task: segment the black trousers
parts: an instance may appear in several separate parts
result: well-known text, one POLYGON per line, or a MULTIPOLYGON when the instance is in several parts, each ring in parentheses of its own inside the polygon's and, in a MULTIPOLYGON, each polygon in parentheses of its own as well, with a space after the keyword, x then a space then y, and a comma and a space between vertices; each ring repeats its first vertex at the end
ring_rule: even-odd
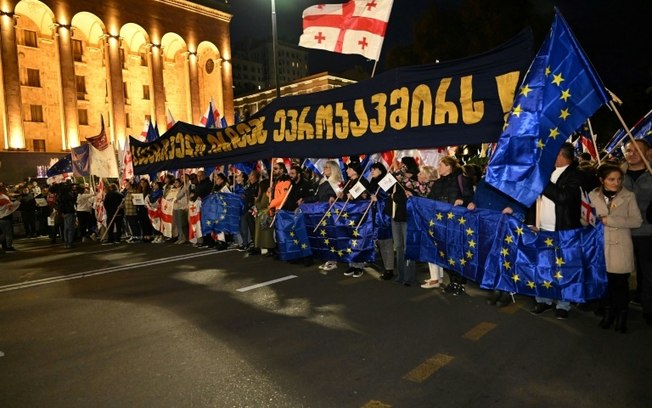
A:
POLYGON ((625 309, 628 307, 629 299, 629 286, 628 281, 630 274, 607 273, 608 281, 607 304, 608 305, 616 309, 625 309))

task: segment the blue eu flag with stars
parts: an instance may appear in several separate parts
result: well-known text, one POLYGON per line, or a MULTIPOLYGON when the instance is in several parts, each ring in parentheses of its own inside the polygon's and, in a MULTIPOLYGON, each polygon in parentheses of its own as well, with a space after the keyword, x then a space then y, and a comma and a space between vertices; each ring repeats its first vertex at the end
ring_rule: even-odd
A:
POLYGON ((610 101, 605 88, 561 15, 557 10, 550 32, 531 65, 516 96, 494 154, 487 169, 486 181, 528 207, 532 205, 548 183, 559 150, 568 137, 602 106, 610 101))
POLYGON ((201 224, 202 234, 206 235, 211 232, 219 233, 220 232, 235 234, 240 232, 240 219, 243 212, 244 206, 243 200, 237 195, 232 193, 213 193, 206 196, 202 202, 201 211, 201 224))
POLYGON ((542 231, 534 232, 523 223, 512 217, 503 216, 496 226, 496 236, 485 264, 485 271, 480 287, 534 296, 578 302, 602 298, 606 292, 607 278, 604 254, 604 232, 602 223, 598 223, 595 228, 589 227, 551 232, 542 231))
POLYGON ((292 211, 280 210, 275 214, 275 225, 277 244, 279 259, 286 261, 311 256, 312 253, 304 219, 303 214, 292 211))
POLYGON ((329 209, 328 203, 301 204, 300 208, 304 215, 313 255, 318 259, 342 262, 375 262, 374 240, 377 235, 374 224, 371 210, 366 211, 369 204, 369 200, 362 200, 345 203, 337 202, 329 209))
POLYGON ((456 206, 446 203, 419 197, 410 197, 407 202, 408 218, 406 252, 406 258, 429 262, 457 272, 469 279, 476 282, 481 281, 484 270, 484 264, 492 246, 495 235, 496 225, 501 216, 499 212, 490 210, 478 209, 471 211, 463 206, 456 206))

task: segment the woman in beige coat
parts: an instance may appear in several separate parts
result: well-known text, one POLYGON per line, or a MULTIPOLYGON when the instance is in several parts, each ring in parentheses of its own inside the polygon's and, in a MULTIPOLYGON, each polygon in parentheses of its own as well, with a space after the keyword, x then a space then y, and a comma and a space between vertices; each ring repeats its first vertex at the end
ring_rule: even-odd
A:
POLYGON ((628 310, 629 296, 629 289, 628 282, 629 276, 635 269, 631 229, 640 227, 642 220, 634 194, 622 186, 623 172, 619 167, 611 164, 604 164, 598 168, 598 175, 601 185, 592 191, 589 195, 592 205, 596 210, 597 215, 604 226, 605 257, 608 276, 608 292, 604 316, 599 326, 607 330, 615 321, 615 327, 618 332, 625 333, 628 310))

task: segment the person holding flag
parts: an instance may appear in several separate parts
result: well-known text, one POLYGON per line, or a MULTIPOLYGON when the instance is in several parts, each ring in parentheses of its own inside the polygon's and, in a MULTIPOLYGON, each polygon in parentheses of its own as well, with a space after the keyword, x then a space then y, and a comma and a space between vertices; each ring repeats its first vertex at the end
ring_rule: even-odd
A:
MULTIPOLYGON (((338 193, 342 191, 343 185, 343 180, 341 171, 338 162, 334 160, 327 160, 324 165, 321 174, 322 176, 318 184, 313 197, 308 199, 307 202, 327 202, 331 204, 335 201, 338 193)), ((318 268, 323 272, 327 272, 337 268, 337 262, 328 260, 318 268)))
MULTIPOLYGON (((361 177, 363 169, 359 161, 351 161, 347 166, 347 175, 350 181, 348 183, 346 187, 337 197, 347 197, 347 201, 365 200, 370 198, 369 187, 369 182, 363 177, 361 177)), ((344 272, 344 276, 351 276, 357 278, 362 276, 364 264, 363 262, 349 262, 349 268, 344 272)))
MULTIPOLYGON (((441 159, 437 169, 440 177, 435 181, 428 198, 458 206, 467 205, 471 202, 473 195, 473 188, 469 179, 463 175, 463 171, 456 158, 452 156, 446 156, 441 159)), ((466 283, 466 279, 458 273, 447 269, 443 269, 448 272, 450 281, 449 285, 443 290, 447 293, 457 295, 465 294, 465 289, 463 285, 466 283)), ((439 279, 443 279, 443 275, 439 269, 439 279)), ((435 277, 431 275, 431 280, 435 277)))
POLYGON ((634 193, 623 187, 623 172, 618 166, 610 164, 604 164, 598 168, 598 175, 601 185, 589 193, 591 203, 604 227, 605 256, 608 281, 608 289, 604 314, 599 326, 608 330, 615 321, 615 330, 625 334, 627 328, 629 293, 628 279, 630 275, 635 269, 634 251, 631 234, 631 230, 640 227, 643 221, 634 193))
MULTIPOLYGON (((581 227, 581 188, 584 177, 578 169, 574 156, 575 150, 573 144, 568 142, 563 144, 557 156, 555 164, 555 169, 551 175, 550 180, 537 201, 535 206, 531 207, 526 219, 527 224, 532 226, 535 230, 552 231, 569 230, 581 227)), ((553 308, 553 298, 536 297, 534 307, 530 313, 539 314, 553 308)), ((559 319, 566 319, 570 310, 570 302, 563 300, 558 300, 556 306, 555 317, 559 319)))

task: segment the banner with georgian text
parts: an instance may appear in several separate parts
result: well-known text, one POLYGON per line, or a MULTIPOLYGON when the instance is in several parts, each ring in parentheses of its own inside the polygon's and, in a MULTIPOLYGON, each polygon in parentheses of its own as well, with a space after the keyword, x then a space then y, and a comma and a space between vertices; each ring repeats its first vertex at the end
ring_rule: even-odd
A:
POLYGON ((250 161, 273 157, 337 157, 398 149, 429 148, 449 145, 472 144, 496 141, 501 133, 505 113, 509 111, 522 76, 532 58, 532 34, 526 30, 503 45, 486 53, 454 61, 395 69, 352 85, 312 94, 278 98, 251 117, 235 125, 219 129, 211 129, 178 122, 158 139, 149 143, 130 138, 135 174, 147 174, 168 169, 203 167, 250 161))

